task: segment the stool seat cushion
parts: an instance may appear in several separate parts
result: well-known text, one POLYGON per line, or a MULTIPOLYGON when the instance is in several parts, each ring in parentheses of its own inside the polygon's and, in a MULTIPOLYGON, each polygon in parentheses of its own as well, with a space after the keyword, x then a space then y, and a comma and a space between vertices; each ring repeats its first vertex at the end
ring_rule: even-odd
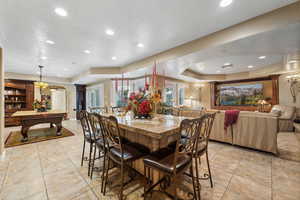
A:
POLYGON ((183 169, 190 163, 191 163, 192 157, 186 154, 179 154, 177 158, 176 168, 175 170, 173 164, 175 154, 173 153, 170 154, 166 156, 163 155, 163 152, 160 156, 159 153, 155 153, 150 155, 145 158, 144 159, 144 164, 148 167, 154 168, 160 171, 162 171, 170 174, 175 172, 176 169, 176 173, 180 172, 183 169))
MULTIPOLYGON (((131 147, 130 143, 128 144, 124 144, 123 147, 123 159, 125 162, 129 162, 137 159, 143 156, 144 154, 132 146, 131 147)), ((122 160, 122 153, 120 149, 115 147, 112 147, 110 150, 110 155, 111 155, 115 158, 120 161, 122 160)))

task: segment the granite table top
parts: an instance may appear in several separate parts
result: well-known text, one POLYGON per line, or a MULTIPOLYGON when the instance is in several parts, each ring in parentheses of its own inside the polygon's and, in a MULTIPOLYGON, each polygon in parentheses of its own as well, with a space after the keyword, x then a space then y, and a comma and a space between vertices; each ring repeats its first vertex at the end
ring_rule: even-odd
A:
POLYGON ((163 137, 172 135, 179 132, 180 127, 181 120, 188 119, 188 117, 181 117, 169 115, 161 115, 157 114, 151 119, 134 119, 131 115, 127 114, 128 115, 123 116, 119 114, 106 113, 100 114, 105 117, 114 116, 117 118, 119 125, 120 128, 125 130, 143 134, 144 135, 156 138, 163 138, 163 137))

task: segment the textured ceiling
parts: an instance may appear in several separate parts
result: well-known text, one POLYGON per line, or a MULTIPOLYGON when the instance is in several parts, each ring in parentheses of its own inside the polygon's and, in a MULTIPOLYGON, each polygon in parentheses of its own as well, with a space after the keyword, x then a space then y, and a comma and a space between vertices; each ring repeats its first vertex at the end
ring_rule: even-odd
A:
MULTIPOLYGON (((87 1, 71 0, 28 0, 24 1, 14 0, 0 0, 0 38, 5 50, 5 71, 30 74, 36 74, 38 64, 46 65, 45 76, 71 77, 77 75, 91 67, 106 66, 121 66, 206 35, 294 2, 297 0, 235 0, 233 4, 225 8, 219 8, 219 0, 190 0, 186 1, 178 0, 153 0, 149 1, 133 0, 91 0, 87 1), (65 17, 58 16, 53 12, 56 7, 61 7, 67 10, 69 16, 65 17), (115 33, 114 37, 105 34, 105 29, 112 29, 115 33), (56 44, 51 45, 44 42, 52 39, 56 44), (136 47, 139 42, 144 44, 143 48, 136 47), (91 51, 90 55, 82 52, 86 49, 91 51), (48 60, 40 60, 41 56, 46 56, 48 60), (116 56, 117 60, 111 60, 112 56, 116 56)), ((171 70, 176 66, 170 66, 171 70)))

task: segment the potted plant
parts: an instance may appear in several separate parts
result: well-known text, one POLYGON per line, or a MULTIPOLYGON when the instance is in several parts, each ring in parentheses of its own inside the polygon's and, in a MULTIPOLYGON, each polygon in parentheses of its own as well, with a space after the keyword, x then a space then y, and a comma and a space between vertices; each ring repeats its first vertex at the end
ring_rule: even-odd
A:
POLYGON ((34 100, 33 105, 34 110, 36 110, 38 112, 45 112, 47 111, 47 107, 48 103, 46 100, 36 100, 38 99, 34 100))

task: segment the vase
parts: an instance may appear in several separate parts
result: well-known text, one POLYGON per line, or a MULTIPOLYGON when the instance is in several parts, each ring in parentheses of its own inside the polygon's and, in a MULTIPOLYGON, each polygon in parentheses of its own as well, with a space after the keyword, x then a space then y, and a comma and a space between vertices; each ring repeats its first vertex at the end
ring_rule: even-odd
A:
POLYGON ((150 113, 144 114, 138 114, 138 113, 134 115, 134 118, 137 119, 151 119, 152 117, 150 113))
POLYGON ((46 112, 48 110, 44 107, 40 107, 42 108, 37 108, 37 112, 46 112))

